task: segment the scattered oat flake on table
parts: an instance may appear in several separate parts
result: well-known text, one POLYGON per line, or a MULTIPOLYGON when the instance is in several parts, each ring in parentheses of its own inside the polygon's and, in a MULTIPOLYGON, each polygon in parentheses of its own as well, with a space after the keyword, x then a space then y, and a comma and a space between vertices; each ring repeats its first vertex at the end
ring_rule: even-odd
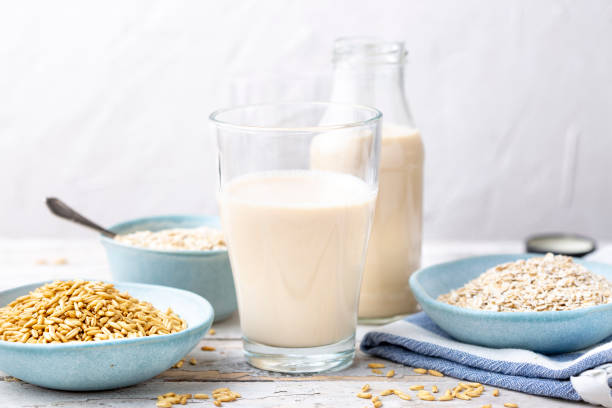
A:
POLYGON ((209 346, 202 346, 200 349, 203 351, 214 351, 216 350, 215 347, 209 346))
POLYGON ((211 328, 209 331, 210 336, 211 335, 215 335, 216 333, 215 329, 211 328))
POLYGON ((381 363, 369 363, 368 366, 370 368, 384 368, 385 366, 385 364, 381 363))

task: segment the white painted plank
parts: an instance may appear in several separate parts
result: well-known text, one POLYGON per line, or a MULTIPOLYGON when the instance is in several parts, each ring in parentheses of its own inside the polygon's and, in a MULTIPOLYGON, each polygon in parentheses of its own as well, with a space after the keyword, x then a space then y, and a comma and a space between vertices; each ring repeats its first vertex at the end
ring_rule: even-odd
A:
MULTIPOLYGON (((322 406, 370 406, 367 401, 358 399, 355 395, 364 383, 371 384, 374 394, 390 388, 403 390, 412 396, 413 400, 408 406, 420 407, 437 406, 429 402, 416 400, 416 393, 408 390, 409 385, 423 384, 428 390, 435 384, 442 392, 457 385, 458 380, 448 377, 437 377, 415 374, 412 368, 375 358, 358 351, 354 365, 340 372, 316 375, 291 376, 259 370, 248 365, 242 355, 241 342, 237 340, 220 340, 208 335, 199 345, 186 356, 186 362, 181 369, 170 369, 151 380, 136 386, 107 392, 71 393, 48 390, 5 377, 0 377, 0 394, 11 407, 66 407, 91 406, 153 407, 156 396, 167 392, 186 393, 210 393, 214 388, 229 387, 244 397, 230 406, 246 406, 269 407, 290 405, 299 407, 322 406), (373 374, 366 364, 373 361, 385 363, 384 372, 393 368, 397 374, 392 378, 373 374), (215 346, 216 350, 212 352, 203 352, 198 348, 203 344, 215 346), (187 361, 196 358, 197 365, 190 365, 187 361)), ((522 407, 577 407, 586 405, 532 396, 501 389, 501 397, 491 396, 492 387, 486 386, 483 396, 471 402, 476 407, 489 403, 499 406, 505 402, 517 403, 522 407)), ((406 402, 393 397, 383 397, 385 407, 407 406, 406 402)), ((464 401, 444 402, 449 407, 466 406, 464 401)))
MULTIPOLYGON (((47 390, 24 383, 0 381, 0 395, 2 395, 3 407, 45 407, 66 408, 70 407, 117 406, 128 408, 154 407, 156 396, 167 392, 184 393, 209 393, 215 388, 222 386, 227 387, 241 394, 243 398, 223 406, 230 407, 320 407, 352 407, 372 406, 368 400, 359 399, 355 395, 363 383, 358 381, 312 381, 270 382, 229 382, 217 383, 190 381, 171 382, 156 380, 151 380, 140 385, 128 388, 105 392, 73 393, 47 390)), ((400 400, 394 396, 381 397, 385 408, 402 407, 475 407, 490 403, 495 407, 500 407, 506 402, 516 403, 522 408, 556 408, 587 407, 587 404, 538 397, 502 390, 500 397, 492 397, 489 390, 481 397, 468 402, 459 400, 441 403, 417 400, 415 392, 407 391, 406 384, 400 384, 414 399, 409 402, 400 400)), ((386 381, 370 383, 374 391, 378 392, 397 385, 386 381)), ((188 405, 213 407, 210 400, 206 401, 191 400, 188 405)), ((444 381, 437 381, 438 385, 445 389, 444 381)))

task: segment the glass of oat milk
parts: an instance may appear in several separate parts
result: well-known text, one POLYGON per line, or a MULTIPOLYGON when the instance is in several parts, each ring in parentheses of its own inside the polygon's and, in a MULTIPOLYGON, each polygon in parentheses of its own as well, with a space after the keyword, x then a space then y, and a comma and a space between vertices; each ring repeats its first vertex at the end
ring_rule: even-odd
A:
POLYGON ((249 363, 259 368, 281 372, 300 373, 342 369, 352 363, 355 350, 355 335, 360 287, 378 187, 381 113, 376 109, 358 105, 313 102, 253 105, 216 111, 210 117, 219 149, 220 194, 218 199, 223 230, 227 241, 237 294, 245 354, 249 363), (318 169, 317 158, 320 151, 338 143, 352 146, 335 156, 338 162, 347 163, 346 170, 318 169))

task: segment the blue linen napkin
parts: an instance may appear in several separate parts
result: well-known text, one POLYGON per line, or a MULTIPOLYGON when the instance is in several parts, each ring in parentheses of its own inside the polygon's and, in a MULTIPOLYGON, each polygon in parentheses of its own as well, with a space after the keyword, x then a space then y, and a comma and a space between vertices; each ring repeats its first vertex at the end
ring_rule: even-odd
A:
POLYGON ((526 350, 514 349, 494 349, 462 343, 452 338, 437 326, 425 313, 421 312, 367 333, 361 343, 361 348, 364 352, 410 366, 437 370, 448 376, 532 394, 577 401, 582 400, 612 408, 612 397, 610 391, 612 381, 612 336, 596 346, 576 352, 554 355, 545 355, 526 350))

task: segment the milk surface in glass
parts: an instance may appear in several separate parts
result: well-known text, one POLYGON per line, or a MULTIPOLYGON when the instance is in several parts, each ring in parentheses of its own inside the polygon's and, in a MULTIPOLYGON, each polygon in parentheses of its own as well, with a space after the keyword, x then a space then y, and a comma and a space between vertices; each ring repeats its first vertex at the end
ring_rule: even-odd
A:
POLYGON ((355 330, 360 280, 376 192, 359 178, 348 174, 308 170, 283 170, 270 172, 255 173, 233 179, 224 186, 219 198, 221 218, 228 244, 237 292, 242 332, 249 340, 270 346, 291 348, 329 345, 351 337, 355 330))

